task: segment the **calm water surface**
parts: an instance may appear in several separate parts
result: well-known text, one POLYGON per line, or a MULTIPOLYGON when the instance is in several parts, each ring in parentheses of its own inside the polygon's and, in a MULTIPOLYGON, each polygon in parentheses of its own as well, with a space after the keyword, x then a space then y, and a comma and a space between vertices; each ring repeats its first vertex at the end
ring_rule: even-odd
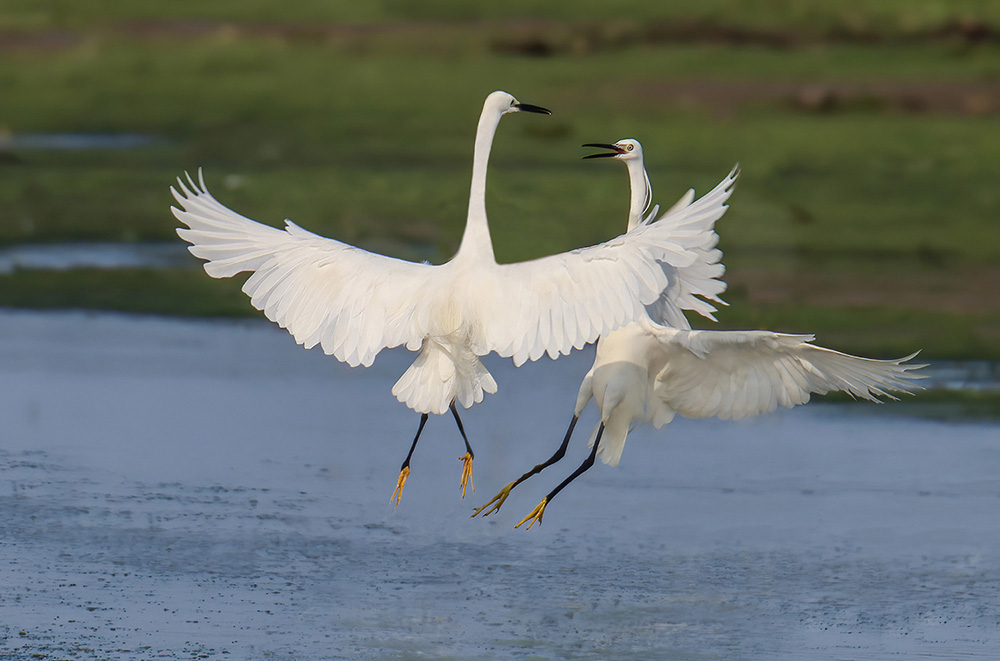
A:
POLYGON ((865 407, 816 404, 742 423, 678 420, 659 432, 640 430, 631 437, 620 467, 597 466, 553 500, 540 527, 515 531, 512 526, 582 460, 593 415, 581 423, 569 457, 514 491, 501 512, 484 520, 468 518, 471 510, 558 446, 591 353, 514 369, 503 359, 489 362, 502 390, 463 415, 476 453, 475 492, 462 501, 458 487, 463 446, 450 418, 433 417, 418 448, 399 509, 388 502, 418 419, 388 393, 411 356, 388 352, 369 370, 345 368, 264 323, 208 323, 72 313, 41 314, 0 311, 0 658, 145 659, 507 658, 534 659, 996 659, 1000 649, 1000 427, 870 415, 865 407))

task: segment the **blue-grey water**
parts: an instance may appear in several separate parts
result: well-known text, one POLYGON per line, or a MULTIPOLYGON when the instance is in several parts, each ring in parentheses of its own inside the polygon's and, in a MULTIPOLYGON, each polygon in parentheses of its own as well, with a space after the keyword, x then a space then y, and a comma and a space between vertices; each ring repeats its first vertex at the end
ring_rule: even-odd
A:
POLYGON ((505 360, 489 361, 501 391, 463 414, 476 454, 474 495, 459 497, 461 440, 450 418, 432 418, 418 447, 399 509, 388 501, 418 419, 388 393, 412 355, 389 351, 370 369, 348 369, 264 323, 192 322, 110 315, 0 311, 0 659, 64 659, 426 659, 996 659, 1000 651, 1000 427, 994 424, 926 420, 871 413, 868 407, 816 403, 743 423, 677 420, 659 432, 643 429, 631 435, 620 467, 596 466, 551 502, 541 526, 514 531, 513 525, 582 460, 594 412, 581 423, 569 457, 514 491, 501 512, 481 521, 468 515, 504 484, 553 452, 561 438, 591 353, 514 368, 505 360))
POLYGON ((62 271, 82 268, 95 269, 166 268, 197 265, 195 260, 178 241, 154 243, 76 243, 54 244, 17 244, 0 248, 0 274, 8 274, 20 270, 62 271))
POLYGON ((154 135, 122 133, 15 133, 0 136, 0 151, 41 150, 71 151, 110 150, 125 150, 146 147, 162 142, 162 138, 154 135))

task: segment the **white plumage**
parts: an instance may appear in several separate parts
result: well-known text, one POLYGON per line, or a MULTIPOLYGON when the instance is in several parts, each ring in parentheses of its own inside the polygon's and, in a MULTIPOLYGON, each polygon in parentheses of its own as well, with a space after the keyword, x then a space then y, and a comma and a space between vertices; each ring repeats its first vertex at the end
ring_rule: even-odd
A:
POLYGON ((891 392, 911 392, 915 387, 913 380, 923 376, 909 373, 923 366, 908 363, 916 354, 897 359, 879 360, 854 356, 811 344, 815 336, 786 334, 760 330, 744 331, 686 330, 670 328, 645 319, 616 330, 598 343, 597 357, 578 394, 578 413, 592 396, 598 405, 605 428, 599 447, 599 457, 611 466, 619 463, 628 432, 638 424, 651 424, 658 429, 671 421, 676 414, 693 419, 715 417, 726 420, 751 417, 774 411, 779 405, 788 408, 809 402, 811 395, 841 390, 856 398, 879 402, 878 397, 894 398, 891 392))
MULTIPOLYGON (((854 397, 877 401, 879 396, 892 397, 889 391, 913 391, 913 380, 922 376, 908 373, 923 365, 904 364, 917 354, 894 360, 878 360, 863 358, 812 345, 813 336, 781 334, 768 331, 725 331, 693 330, 679 309, 695 310, 710 318, 715 308, 703 300, 700 308, 690 303, 696 293, 718 303, 723 290, 721 252, 713 245, 696 250, 699 259, 678 269, 662 296, 634 321, 611 332, 598 341, 595 362, 580 386, 572 422, 559 450, 549 459, 508 485, 475 514, 489 507, 487 514, 498 511, 513 487, 562 458, 579 415, 593 398, 602 416, 590 437, 592 454, 576 472, 557 487, 520 523, 540 521, 546 505, 571 480, 591 466, 596 453, 606 464, 618 465, 629 431, 641 423, 659 428, 671 421, 676 414, 691 418, 740 419, 774 411, 778 405, 790 407, 808 402, 811 394, 842 390, 854 397)), ((613 150, 589 157, 610 157, 626 162, 631 188, 628 228, 640 227, 650 219, 646 213, 652 195, 639 141, 624 139, 612 145, 589 144, 613 150)), ((739 168, 721 185, 695 203, 690 190, 665 214, 661 223, 696 206, 717 217, 722 215, 739 168)))
POLYGON ((443 414, 457 402, 468 409, 498 386, 479 358, 493 351, 513 358, 516 365, 548 355, 563 355, 644 314, 644 304, 653 303, 661 292, 673 286, 673 269, 688 267, 715 244, 714 216, 694 207, 658 222, 643 224, 621 236, 598 245, 518 264, 498 264, 494 257, 485 208, 486 169, 495 131, 503 115, 522 110, 549 113, 544 109, 520 103, 503 91, 488 95, 477 128, 467 223, 460 248, 451 261, 441 265, 414 263, 377 254, 312 233, 287 220, 283 230, 261 224, 226 208, 210 194, 200 172, 198 182, 178 180, 178 188, 171 189, 179 206, 172 212, 186 227, 177 230, 195 256, 206 260, 206 273, 217 278, 252 272, 243 287, 254 305, 308 348, 315 346, 351 365, 371 365, 380 350, 402 345, 421 353, 391 390, 398 399, 421 414, 443 414))
POLYGON ((568 353, 642 314, 644 306, 673 284, 661 262, 674 267, 691 266, 700 250, 715 240, 711 214, 679 214, 675 220, 645 224, 604 244, 516 264, 496 264, 484 209, 485 171, 493 135, 500 118, 520 105, 508 94, 496 91, 487 98, 478 130, 468 220, 461 247, 453 259, 442 265, 415 263, 376 254, 312 233, 287 220, 284 230, 260 224, 225 207, 210 194, 203 180, 182 182, 172 193, 182 209, 173 208, 175 216, 189 228, 177 230, 194 255, 206 260, 205 271, 216 279, 252 271, 242 290, 251 297, 251 303, 308 348, 315 346, 351 365, 371 365, 380 350, 402 345, 421 354, 392 390, 399 399, 418 412, 445 413, 454 399, 468 408, 497 386, 478 358, 492 351, 513 358, 515 363, 568 353))
MULTIPOLYGON (((618 465, 628 433, 636 424, 649 423, 660 429, 677 414, 690 418, 740 419, 771 412, 779 406, 790 407, 808 402, 811 393, 824 394, 838 389, 855 397, 876 401, 879 396, 893 397, 887 391, 912 391, 912 379, 921 377, 907 372, 922 366, 903 364, 917 354, 894 360, 875 360, 846 354, 810 344, 815 336, 781 334, 768 331, 730 331, 692 330, 683 314, 664 314, 671 301, 683 300, 689 278, 684 273, 711 273, 716 279, 722 276, 721 251, 715 250, 680 271, 679 276, 661 297, 665 303, 647 308, 650 313, 600 339, 594 364, 580 387, 575 415, 579 415, 592 397, 597 403, 605 427, 598 454, 605 463, 618 465)), ((647 200, 652 195, 639 142, 628 138, 615 144, 611 157, 626 162, 632 193, 628 225, 633 226, 642 212, 635 190, 641 180, 647 200)), ((691 197, 690 190, 670 211, 682 213, 691 197)), ((702 279, 696 279, 694 289, 706 287, 702 279)), ((590 437, 593 444, 600 425, 590 437)), ((710 318, 714 308, 702 314, 710 318)))

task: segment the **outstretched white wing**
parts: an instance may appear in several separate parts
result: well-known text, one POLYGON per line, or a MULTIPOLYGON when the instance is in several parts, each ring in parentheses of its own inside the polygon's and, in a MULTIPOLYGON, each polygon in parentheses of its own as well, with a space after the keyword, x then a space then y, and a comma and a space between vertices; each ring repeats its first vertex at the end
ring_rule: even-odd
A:
POLYGON ((780 405, 790 407, 808 402, 811 393, 821 394, 838 390, 846 392, 852 396, 874 401, 881 397, 895 398, 888 391, 909 392, 919 387, 912 381, 925 377, 910 372, 925 366, 908 363, 916 354, 893 360, 878 360, 854 356, 810 344, 813 335, 792 335, 761 331, 680 331, 650 324, 649 330, 658 340, 660 368, 655 380, 654 393, 671 409, 688 418, 718 417, 722 419, 739 419, 773 411, 780 405))
MULTIPOLYGON (((657 301, 646 307, 650 318, 659 323, 686 330, 690 325, 681 310, 691 310, 715 322, 713 314, 717 309, 712 303, 727 305, 719 296, 726 290, 726 284, 721 279, 726 269, 721 262, 722 252, 716 246, 719 236, 714 233, 714 223, 723 216, 728 208, 727 202, 733 191, 740 172, 738 163, 723 181, 708 193, 694 202, 694 190, 688 191, 655 222, 671 224, 677 228, 706 227, 713 230, 713 241, 703 247, 694 249, 696 260, 688 266, 679 267, 663 265, 670 282, 657 301)), ((652 217, 648 215, 644 222, 652 222, 652 217)))
POLYGON ((258 223, 225 207, 210 194, 199 172, 199 184, 178 179, 179 189, 170 189, 183 209, 171 208, 176 217, 191 229, 177 229, 179 236, 190 243, 190 253, 207 261, 204 268, 211 277, 223 278, 247 271, 254 272, 242 287, 253 305, 278 325, 286 329, 307 349, 319 344, 325 352, 353 366, 371 365, 380 349, 406 344, 417 350, 422 342, 416 311, 422 300, 419 291, 433 280, 436 267, 378 255, 335 240, 324 238, 287 221, 284 230, 258 223))
POLYGON ((634 229, 606 243, 529 262, 501 266, 502 278, 496 289, 483 288, 481 300, 490 302, 483 310, 492 330, 487 339, 490 348, 504 356, 512 356, 516 366, 547 353, 553 358, 594 340, 619 326, 643 315, 645 305, 654 312, 654 318, 682 328, 690 327, 680 309, 690 309, 710 317, 716 309, 697 295, 721 303, 718 296, 726 287, 718 278, 724 273, 713 224, 724 214, 740 170, 738 165, 712 191, 692 203, 692 191, 654 222, 644 221, 634 229), (647 290, 639 296, 628 297, 636 288, 630 280, 638 273, 642 279, 639 290, 647 290), (650 286, 656 294, 648 295, 650 286))
POLYGON ((566 354, 639 317, 647 303, 652 302, 670 283, 663 263, 680 266, 692 264, 696 256, 691 249, 712 239, 699 232, 672 230, 669 226, 642 226, 605 243, 532 261, 498 266, 489 285, 483 279, 474 294, 475 305, 484 330, 481 347, 476 341, 473 348, 480 354, 492 350, 503 356, 513 357, 515 364, 537 359, 547 352, 550 357, 566 354))
POLYGON ((325 352, 352 365, 370 365, 381 349, 405 344, 411 350, 419 349, 425 337, 460 331, 466 333, 473 351, 481 356, 493 350, 519 363, 547 352, 554 356, 591 341, 639 315, 642 305, 651 302, 671 283, 657 260, 677 266, 690 265, 696 258, 693 251, 716 240, 708 222, 654 223, 600 245, 522 263, 507 265, 485 264, 476 269, 457 268, 454 261, 440 266, 413 263, 380 255, 311 233, 286 220, 285 230, 263 225, 230 210, 212 197, 200 175, 198 184, 178 180, 179 189, 171 189, 181 209, 173 208, 174 215, 190 229, 177 229, 194 255, 206 260, 205 269, 211 277, 229 277, 243 271, 254 272, 242 288, 254 305, 308 348, 319 344, 325 352))

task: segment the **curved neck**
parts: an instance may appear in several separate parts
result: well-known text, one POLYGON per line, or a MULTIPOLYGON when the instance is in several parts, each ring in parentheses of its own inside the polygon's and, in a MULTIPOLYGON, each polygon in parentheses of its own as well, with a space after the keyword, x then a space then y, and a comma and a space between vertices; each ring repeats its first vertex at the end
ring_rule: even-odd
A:
POLYGON ((478 125, 474 147, 473 168, 467 222, 458 254, 472 253, 479 259, 495 260, 485 207, 485 195, 487 167, 493 139, 502 114, 484 107, 478 125))
POLYGON ((634 159, 626 161, 630 184, 631 195, 628 219, 628 231, 634 229, 641 221, 643 215, 649 207, 652 196, 651 188, 641 159, 634 159))

